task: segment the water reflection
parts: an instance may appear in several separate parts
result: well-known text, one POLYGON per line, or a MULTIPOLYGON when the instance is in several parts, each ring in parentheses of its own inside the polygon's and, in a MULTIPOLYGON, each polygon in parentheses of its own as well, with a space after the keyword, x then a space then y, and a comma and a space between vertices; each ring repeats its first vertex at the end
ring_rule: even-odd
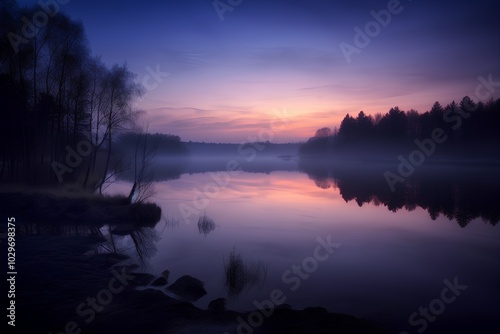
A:
MULTIPOLYGON (((264 173, 269 174, 275 171, 298 171, 297 159, 293 159, 288 156, 280 157, 269 156, 259 157, 249 161, 243 156, 239 155, 231 156, 207 156, 198 157, 178 157, 158 156, 147 169, 147 173, 152 175, 152 181, 164 181, 177 180, 184 174, 192 174, 227 171, 229 162, 233 163, 236 162, 237 169, 244 172, 255 173, 264 173)), ((132 169, 124 171, 125 172, 119 176, 122 181, 134 182, 134 175, 132 169)))
POLYGON ((225 258, 224 261, 225 285, 229 296, 237 296, 246 288, 250 289, 255 286, 262 288, 265 283, 267 275, 267 266, 260 261, 249 261, 247 262, 243 261, 241 254, 236 251, 234 248, 229 254, 227 260, 225 258))
POLYGON ((206 236, 211 232, 215 230, 216 226, 214 220, 209 217, 205 214, 199 218, 198 223, 199 234, 203 234, 206 236))
MULTIPOLYGON (((125 249, 116 251, 116 248, 113 250, 118 253, 123 253, 128 251, 132 249, 141 261, 144 262, 146 258, 153 256, 157 251, 156 242, 160 240, 158 231, 152 228, 137 228, 126 235, 122 237, 125 244, 130 244, 130 240, 133 247, 126 247, 125 249)), ((113 233, 109 233, 109 239, 113 241, 113 233)), ((116 242, 112 241, 113 245, 116 242)))
MULTIPOLYGON (((397 183, 393 193, 385 180, 384 174, 386 170, 396 171, 397 166, 378 162, 337 162, 311 161, 304 159, 283 159, 276 157, 258 157, 250 163, 240 157, 214 157, 190 158, 175 163, 170 159, 159 157, 155 164, 155 181, 162 181, 180 178, 182 174, 225 172, 228 161, 238 161, 239 169, 246 172, 267 174, 278 171, 299 171, 307 174, 317 187, 323 189, 338 188, 343 199, 347 202, 354 201, 360 206, 369 203, 377 206, 383 205, 393 212, 404 208, 410 212, 419 206, 428 211, 431 218, 435 219, 441 214, 464 227, 477 217, 495 226, 500 220, 500 208, 497 204, 496 197, 500 188, 500 177, 497 166, 482 166, 473 168, 463 163, 429 164, 420 167, 403 183, 397 183)), ((202 221, 199 225, 200 232, 206 235, 213 231, 212 225, 202 221)))
POLYGON ((161 209, 153 203, 143 203, 139 205, 128 205, 124 197, 100 197, 96 196, 72 197, 41 193, 37 194, 16 193, 2 194, 0 209, 12 208, 14 212, 19 212, 16 216, 17 224, 17 234, 22 235, 53 236, 64 237, 88 237, 88 243, 99 245, 93 250, 96 254, 105 253, 133 255, 143 262, 147 258, 153 256, 156 252, 156 243, 160 239, 158 230, 155 228, 161 217, 161 209))
POLYGON ((300 167, 318 187, 323 189, 338 188, 342 197, 346 202, 355 201, 360 207, 364 204, 383 205, 394 212, 404 208, 408 211, 412 211, 419 206, 426 210, 433 221, 441 214, 450 220, 454 220, 462 227, 467 226, 472 220, 479 218, 492 225, 496 225, 500 220, 500 210, 497 199, 500 182, 496 168, 469 169, 471 168, 434 167, 420 170, 405 181, 407 182, 397 184, 395 191, 391 191, 383 175, 387 167, 378 165, 365 167, 357 165, 351 166, 340 165, 332 166, 302 162, 300 167))
MULTIPOLYGON (((230 310, 249 311, 255 308, 253 302, 268 299, 271 291, 278 289, 286 292, 287 302, 298 310, 312 305, 325 307, 331 311, 348 313, 363 317, 373 317, 386 309, 387 305, 394 305, 393 317, 405 321, 418 305, 428 302, 436 290, 440 291, 443 279, 457 276, 471 286, 481 286, 481 292, 470 296, 483 302, 480 306, 464 301, 458 311, 449 311, 452 315, 493 310, 498 311, 498 266, 499 230, 485 224, 470 224, 467 229, 462 229, 442 216, 433 221, 423 209, 407 207, 394 213, 385 208, 377 193, 382 191, 372 185, 386 186, 378 171, 371 174, 362 169, 348 168, 322 168, 316 172, 239 173, 203 208, 199 208, 194 224, 182 223, 157 244, 158 252, 149 261, 151 268, 158 273, 167 268, 172 271, 174 280, 181 275, 190 275, 204 281, 207 294, 194 302, 195 306, 205 309, 213 299, 224 297, 230 310), (322 264, 292 294, 291 285, 282 281, 283 273, 303 263, 304 259, 313 255, 318 237, 326 238, 331 235, 331 241, 342 244, 341 250, 322 264), (206 238, 201 237, 196 223, 205 211, 218 227, 206 238)), ((194 188, 203 191, 205 185, 215 180, 212 173, 184 175, 178 180, 158 183, 156 201, 167 214, 184 223, 180 204, 193 205, 194 188)), ((387 196, 394 196, 387 186, 387 196)))

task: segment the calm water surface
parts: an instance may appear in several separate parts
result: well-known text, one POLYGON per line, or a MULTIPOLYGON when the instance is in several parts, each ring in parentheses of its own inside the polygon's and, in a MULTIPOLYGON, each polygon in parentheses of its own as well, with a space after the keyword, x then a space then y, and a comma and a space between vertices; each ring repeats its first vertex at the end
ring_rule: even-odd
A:
MULTIPOLYGON (((457 277, 459 283, 469 287, 451 304, 447 305, 441 318, 464 319, 468 316, 488 317, 500 313, 499 293, 500 271, 500 230, 476 217, 464 229, 455 221, 439 215, 434 221, 427 211, 417 206, 411 211, 403 209, 393 212, 383 205, 370 203, 360 206, 354 201, 346 202, 334 182, 320 187, 306 173, 290 172, 240 173, 216 194, 198 214, 193 214, 188 221, 181 213, 180 206, 193 207, 194 189, 203 190, 206 185, 213 182, 213 175, 222 177, 222 173, 183 174, 179 179, 156 183, 156 193, 152 200, 161 206, 169 224, 160 223, 155 227, 161 239, 156 243, 156 250, 145 262, 144 270, 159 275, 165 268, 171 271, 170 282, 186 274, 203 280, 208 294, 194 304, 205 309, 211 300, 221 297, 228 298, 228 308, 241 311, 255 309, 254 302, 269 299, 270 292, 277 288, 284 292, 286 303, 297 309, 313 306, 321 306, 333 312, 346 313, 391 324, 396 329, 409 330, 408 317, 421 306, 427 307, 432 300, 439 298, 446 278, 452 282, 457 277), (259 263, 267 269, 264 279, 248 283, 240 293, 230 294, 225 282, 224 265, 233 249, 249 265, 259 263), (319 237, 341 245, 327 260, 318 263, 317 269, 312 268, 306 279, 298 279, 298 275, 288 271, 284 280, 283 275, 295 265, 301 265, 306 258, 313 256, 319 237), (197 223, 199 216, 205 214, 216 223, 215 229, 201 233, 197 223)), ((114 185, 110 192, 128 192, 130 183, 122 182, 114 185)))

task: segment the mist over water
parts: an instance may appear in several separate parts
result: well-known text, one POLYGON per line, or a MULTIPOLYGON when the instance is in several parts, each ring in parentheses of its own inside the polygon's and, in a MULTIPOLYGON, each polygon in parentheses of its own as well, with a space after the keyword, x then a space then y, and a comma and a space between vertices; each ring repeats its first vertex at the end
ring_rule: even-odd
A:
MULTIPOLYGON (((381 322, 397 330, 408 326, 407 317, 441 291, 444 279, 458 277, 465 284, 482 288, 473 295, 462 295, 460 303, 447 310, 445 317, 460 325, 460 318, 472 312, 481 314, 487 323, 499 309, 494 293, 500 274, 500 266, 495 254, 500 250, 500 232, 496 226, 500 217, 497 197, 500 181, 496 166, 473 167, 452 165, 444 162, 427 164, 419 169, 392 193, 383 172, 399 167, 393 162, 343 160, 334 162, 302 159, 292 154, 258 155, 250 162, 238 153, 218 156, 192 156, 183 158, 182 167, 172 169, 171 158, 164 156, 155 157, 153 171, 156 193, 152 200, 160 205, 164 214, 177 223, 174 228, 162 231, 161 239, 157 244, 158 252, 149 259, 147 270, 157 274, 166 268, 174 268, 173 277, 188 274, 205 281, 208 294, 194 304, 204 309, 214 298, 227 297, 229 310, 248 311, 255 307, 253 303, 268 298, 271 291, 278 288, 286 292, 287 304, 298 309, 313 305, 324 307, 330 311, 347 313, 381 322), (242 263, 259 263, 266 268, 265 280, 241 286, 237 293, 228 294, 224 268, 231 255, 240 256, 242 263), (313 254, 317 237, 328 237, 341 245, 337 252, 304 279, 296 290, 292 290, 295 274, 283 274, 313 254), (205 216, 213 223, 209 233, 201 233, 197 222, 205 216), (227 164, 236 161, 241 171, 227 179, 227 164), (225 181, 214 188, 217 179, 225 181), (473 298, 480 298, 481 304, 474 303, 473 298), (188 215, 182 208, 192 208, 188 215)), ((127 189, 131 186, 124 180, 115 185, 115 190, 127 189)), ((431 332, 441 330, 437 323, 431 332)))

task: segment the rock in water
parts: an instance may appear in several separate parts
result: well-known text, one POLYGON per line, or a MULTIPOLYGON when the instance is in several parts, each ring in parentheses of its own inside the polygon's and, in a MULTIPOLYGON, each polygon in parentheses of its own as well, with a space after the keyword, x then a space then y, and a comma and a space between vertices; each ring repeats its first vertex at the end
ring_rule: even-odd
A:
POLYGON ((167 281, 168 284, 168 280, 170 273, 170 271, 169 270, 165 270, 162 272, 162 275, 167 281))
POLYGON ((137 273, 133 272, 135 273, 130 274, 134 276, 134 278, 132 281, 133 285, 138 286, 145 286, 149 284, 154 280, 155 276, 151 274, 147 273, 137 273))
POLYGON ((197 279, 188 275, 184 275, 178 279, 171 285, 166 289, 174 293, 178 296, 188 301, 195 301, 199 299, 203 296, 207 294, 206 290, 204 288, 204 283, 197 279))
POLYGON ((166 279, 164 278, 166 277, 160 277, 158 278, 150 284, 153 286, 163 286, 167 284, 168 283, 166 279))
POLYGON ((214 300, 209 303, 208 308, 210 310, 221 311, 225 311, 226 307, 226 299, 224 298, 219 298, 214 300))

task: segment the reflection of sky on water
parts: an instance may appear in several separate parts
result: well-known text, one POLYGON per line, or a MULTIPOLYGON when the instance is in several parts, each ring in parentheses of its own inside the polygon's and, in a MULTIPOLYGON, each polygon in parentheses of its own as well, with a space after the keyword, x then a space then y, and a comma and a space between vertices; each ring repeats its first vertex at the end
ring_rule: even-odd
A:
MULTIPOLYGON (((184 175, 178 180, 158 183, 154 200, 162 207, 164 216, 179 220, 178 227, 163 230, 156 255, 150 259, 150 270, 157 274, 168 268, 172 273, 172 281, 186 273, 205 281, 208 295, 195 304, 204 308, 214 298, 225 297, 223 260, 235 246, 244 260, 251 261, 260 260, 268 265, 267 283, 261 290, 254 288, 229 301, 228 307, 240 310, 253 309, 252 302, 269 298, 270 292, 276 288, 284 290, 287 302, 298 309, 310 306, 322 306, 334 311, 369 317, 393 317, 404 320, 419 307, 437 297, 443 287, 443 280, 459 276, 459 282, 470 286, 474 293, 464 294, 448 316, 456 316, 470 312, 499 312, 497 283, 500 276, 500 267, 498 259, 500 230, 477 219, 464 228, 442 216, 432 221, 425 210, 418 208, 411 212, 403 210, 393 213, 383 206, 365 205, 360 207, 353 201, 346 203, 336 188, 320 189, 304 174, 292 172, 274 172, 270 174, 244 173, 233 177, 228 186, 201 211, 200 215, 206 214, 216 222, 218 228, 206 237, 198 232, 196 216, 189 225, 185 223, 178 208, 181 202, 192 206, 193 189, 201 189, 212 180, 209 174, 184 175), (294 264, 300 264, 307 256, 312 256, 319 237, 328 237, 342 245, 327 261, 320 263, 319 268, 294 292, 281 279, 282 274, 294 264), (481 300, 480 306, 473 301, 481 300)), ((117 184, 114 190, 129 189, 127 184, 117 184)), ((158 224, 157 229, 163 229, 163 224, 158 224)))

